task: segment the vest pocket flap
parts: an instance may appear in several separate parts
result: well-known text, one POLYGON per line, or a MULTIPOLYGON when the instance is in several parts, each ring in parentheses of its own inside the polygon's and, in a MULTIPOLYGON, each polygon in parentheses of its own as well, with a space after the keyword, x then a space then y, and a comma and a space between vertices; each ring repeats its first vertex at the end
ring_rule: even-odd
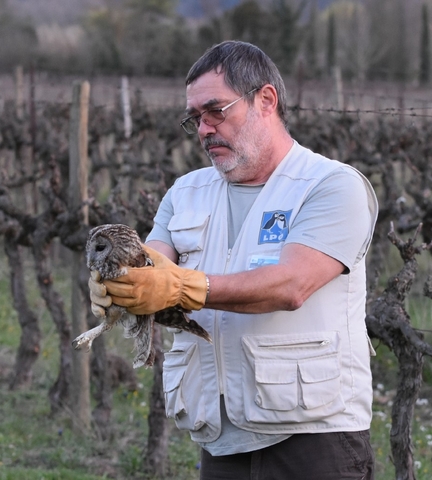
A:
POLYGON ((316 383, 338 378, 340 375, 340 367, 337 355, 333 355, 322 358, 316 358, 308 360, 303 360, 299 361, 299 367, 301 378, 304 383, 316 383))
POLYGON ((169 352, 165 352, 165 355, 163 365, 164 370, 167 369, 172 369, 180 366, 187 365, 196 348, 197 344, 189 342, 191 343, 182 343, 172 348, 169 352))
POLYGON ((174 231, 189 230, 202 227, 206 225, 209 218, 209 214, 205 213, 198 213, 194 211, 185 212, 178 214, 173 215, 168 225, 168 229, 173 232, 174 231))
POLYGON ((168 224, 168 230, 171 232, 178 232, 182 230, 190 230, 204 228, 207 224, 209 217, 210 216, 206 213, 186 212, 184 213, 179 213, 172 216, 168 224))
POLYGON ((198 250, 202 250, 205 231, 209 220, 209 215, 205 213, 203 214, 192 212, 184 212, 173 216, 168 225, 168 230, 170 231, 176 248, 179 253, 184 253, 198 250))
POLYGON ((336 401, 339 397, 340 393, 340 374, 341 376, 339 361, 337 355, 327 356, 328 357, 315 358, 309 361, 305 360, 299 362, 299 369, 301 381, 301 398, 300 403, 303 408, 308 409, 313 409, 322 407, 336 401))
POLYGON ((257 383, 266 384, 289 384, 297 381, 297 367, 296 363, 292 364, 285 362, 255 362, 255 377, 257 383))
POLYGON ((163 366, 163 388, 165 393, 171 392, 179 387, 183 378, 191 358, 196 348, 196 343, 184 343, 165 353, 165 358, 163 366))
POLYGON ((186 343, 177 343, 175 342, 171 350, 165 353, 165 358, 163 366, 163 389, 164 393, 166 414, 168 418, 174 418, 178 427, 184 429, 195 431, 199 430, 206 423, 206 413, 201 395, 202 391, 202 378, 200 374, 200 367, 197 357, 198 351, 196 343, 184 342, 186 343))
POLYGON ((175 390, 179 387, 184 376, 186 370, 186 366, 182 367, 184 368, 180 368, 173 371, 167 372, 163 371, 163 388, 165 393, 171 392, 175 390))
POLYGON ((255 372, 256 390, 255 403, 263 409, 279 411, 285 411, 294 409, 298 404, 298 393, 297 364, 289 362, 263 362, 257 361, 255 364, 255 372))

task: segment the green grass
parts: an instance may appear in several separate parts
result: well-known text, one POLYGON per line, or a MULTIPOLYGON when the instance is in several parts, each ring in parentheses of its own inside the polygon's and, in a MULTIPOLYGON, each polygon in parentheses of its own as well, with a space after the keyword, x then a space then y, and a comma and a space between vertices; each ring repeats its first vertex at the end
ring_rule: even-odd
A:
MULTIPOLYGON (((143 399, 146 395, 137 392, 127 393, 120 389, 116 392, 112 417, 113 435, 111 439, 104 442, 91 435, 85 437, 73 433, 69 416, 65 412, 51 418, 45 389, 34 389, 24 392, 12 392, 1 389, 0 394, 0 420, 1 424, 0 443, 0 472, 19 472, 28 470, 27 480, 39 478, 57 478, 56 474, 68 472, 69 476, 60 478, 82 479, 84 474, 93 473, 93 478, 103 478, 103 472, 109 472, 114 478, 143 479, 143 463, 147 426, 146 422, 148 409, 143 399)), ((169 468, 173 479, 192 479, 195 473, 198 451, 186 435, 174 431, 171 440, 169 468)))
MULTIPOLYGON (((108 440, 102 442, 93 434, 85 436, 73 432, 70 414, 66 410, 53 417, 50 413, 48 390, 57 378, 59 357, 57 332, 43 302, 39 296, 30 260, 26 260, 26 283, 28 290, 28 302, 38 318, 43 336, 40 355, 33 369, 33 384, 29 390, 13 391, 8 390, 8 378, 12 371, 21 333, 16 313, 11 305, 8 266, 0 255, 0 329, 2 333, 0 337, 0 480, 55 480, 93 480, 106 478, 151 480, 143 471, 143 462, 146 448, 147 424, 149 397, 152 381, 152 370, 137 369, 138 389, 132 392, 121 386, 114 392, 111 416, 112 434, 108 440)), ((174 425, 170 424, 171 429, 169 454, 166 479, 191 480, 198 478, 196 466, 200 451, 185 432, 178 432, 174 425)), ((122 356, 132 363, 132 342, 123 338, 121 328, 116 328, 105 334, 105 343, 108 351, 122 356)), ((66 310, 69 311, 69 287, 67 278, 68 266, 62 265, 54 274, 55 288, 63 295, 66 310)))
MULTIPOLYGON (((78 478, 76 472, 72 472, 68 469, 61 469, 47 470, 35 468, 28 469, 24 468, 5 469, 0 467, 0 480, 75 480, 78 478)), ((80 480, 97 480, 108 477, 103 477, 85 474, 80 472, 79 476, 80 480)))

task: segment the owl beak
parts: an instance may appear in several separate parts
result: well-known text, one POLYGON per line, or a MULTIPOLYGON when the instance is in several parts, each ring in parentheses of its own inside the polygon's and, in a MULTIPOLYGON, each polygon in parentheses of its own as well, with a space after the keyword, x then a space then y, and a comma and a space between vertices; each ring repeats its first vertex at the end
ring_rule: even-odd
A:
POLYGON ((95 260, 93 256, 92 255, 88 255, 87 258, 87 267, 91 270, 95 270, 95 260))

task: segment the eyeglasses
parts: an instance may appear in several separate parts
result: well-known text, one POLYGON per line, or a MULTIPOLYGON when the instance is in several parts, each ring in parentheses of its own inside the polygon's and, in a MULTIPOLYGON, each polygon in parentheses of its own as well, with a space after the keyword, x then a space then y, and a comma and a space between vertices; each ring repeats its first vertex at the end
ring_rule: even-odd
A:
POLYGON ((229 104, 222 108, 216 108, 207 110, 197 115, 193 115, 186 118, 182 120, 180 124, 186 133, 190 135, 197 134, 201 121, 203 121, 206 125, 211 126, 217 126, 224 122, 225 118, 226 118, 224 112, 238 102, 243 99, 248 95, 260 89, 261 88, 255 88, 238 98, 229 104))

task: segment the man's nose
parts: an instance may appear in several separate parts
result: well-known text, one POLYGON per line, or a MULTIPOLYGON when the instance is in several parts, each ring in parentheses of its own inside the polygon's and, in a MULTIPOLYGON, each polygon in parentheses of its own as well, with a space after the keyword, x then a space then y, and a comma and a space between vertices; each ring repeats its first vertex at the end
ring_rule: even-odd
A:
POLYGON ((203 138, 207 136, 216 132, 216 127, 210 125, 206 123, 205 119, 201 119, 201 120, 198 127, 198 133, 201 138, 203 138))

